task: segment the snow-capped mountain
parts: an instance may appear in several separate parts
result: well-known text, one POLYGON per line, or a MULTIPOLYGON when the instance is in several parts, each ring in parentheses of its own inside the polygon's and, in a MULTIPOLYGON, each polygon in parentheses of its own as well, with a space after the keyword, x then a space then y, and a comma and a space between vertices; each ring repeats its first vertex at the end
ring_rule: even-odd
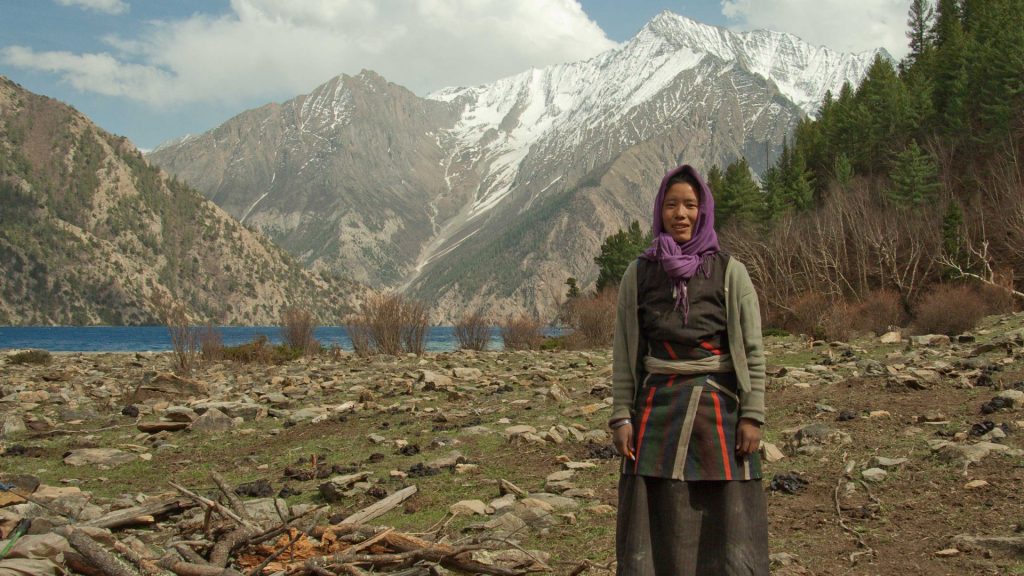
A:
POLYGON ((422 99, 370 72, 335 78, 303 97, 245 112, 215 130, 157 149, 150 159, 196 186, 240 220, 259 227, 309 263, 321 262, 374 285, 396 287, 438 304, 439 317, 453 317, 469 306, 508 311, 550 312, 560 298, 565 278, 573 275, 585 284, 597 277, 593 259, 604 237, 637 218, 646 223, 654 187, 665 169, 685 160, 703 170, 745 156, 757 172, 766 166, 801 117, 812 113, 827 91, 861 80, 876 53, 843 54, 806 44, 792 35, 763 31, 736 33, 665 12, 653 19, 633 39, 592 59, 529 71, 482 86, 443 89, 422 99))

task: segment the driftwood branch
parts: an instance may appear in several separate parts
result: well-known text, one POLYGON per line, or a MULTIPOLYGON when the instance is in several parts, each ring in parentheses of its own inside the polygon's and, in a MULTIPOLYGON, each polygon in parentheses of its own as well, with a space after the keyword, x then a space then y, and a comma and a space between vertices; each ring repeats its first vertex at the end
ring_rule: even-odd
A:
POLYGON ((176 512, 190 508, 196 505, 191 501, 173 495, 159 498, 151 498, 141 505, 130 508, 114 511, 94 520, 80 523, 80 525, 109 529, 129 525, 154 522, 152 517, 172 512, 176 512))
POLYGON ((69 526, 59 531, 73 548, 106 576, 142 576, 134 568, 118 556, 106 549, 82 531, 69 526))
POLYGON ((869 555, 873 556, 877 553, 864 540, 862 535, 846 524, 841 510, 839 493, 840 489, 844 482, 852 480, 851 474, 855 466, 855 462, 851 460, 846 462, 843 473, 838 479, 833 493, 834 505, 840 527, 846 532, 852 535, 861 551, 851 553, 849 559, 851 564, 855 564, 858 556, 865 555, 869 555))
POLYGON ((411 485, 349 516, 341 522, 345 524, 362 524, 378 517, 390 511, 415 494, 418 491, 416 485, 411 485))
POLYGON ((217 512, 234 521, 243 527, 252 528, 258 532, 262 530, 251 522, 242 518, 237 514, 231 510, 214 501, 199 495, 173 482, 169 482, 170 485, 183 494, 191 498, 209 510, 217 512))

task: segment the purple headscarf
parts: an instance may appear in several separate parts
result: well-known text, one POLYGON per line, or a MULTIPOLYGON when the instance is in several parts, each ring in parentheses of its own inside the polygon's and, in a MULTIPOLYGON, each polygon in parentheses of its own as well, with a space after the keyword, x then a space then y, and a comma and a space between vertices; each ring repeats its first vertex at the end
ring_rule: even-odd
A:
POLYGON ((676 300, 675 310, 682 306, 685 324, 688 318, 687 283, 698 271, 706 277, 710 277, 711 259, 720 249, 717 235, 714 229, 714 201, 711 191, 704 180, 694 168, 688 165, 682 165, 670 171, 664 176, 654 203, 652 245, 640 256, 646 260, 659 262, 674 284, 676 300), (693 177, 699 185, 698 196, 699 209, 697 221, 690 239, 682 244, 677 243, 664 229, 662 219, 662 207, 667 190, 669 181, 675 176, 686 172, 693 177))

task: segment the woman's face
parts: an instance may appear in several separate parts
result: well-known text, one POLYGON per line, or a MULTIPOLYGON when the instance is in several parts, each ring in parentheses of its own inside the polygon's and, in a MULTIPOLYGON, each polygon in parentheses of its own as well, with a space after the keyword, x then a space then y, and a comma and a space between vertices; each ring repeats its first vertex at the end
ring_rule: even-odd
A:
POLYGON ((670 235, 679 244, 689 241, 692 237, 699 213, 699 201, 696 192, 689 183, 675 183, 666 192, 662 207, 662 223, 664 231, 670 235))

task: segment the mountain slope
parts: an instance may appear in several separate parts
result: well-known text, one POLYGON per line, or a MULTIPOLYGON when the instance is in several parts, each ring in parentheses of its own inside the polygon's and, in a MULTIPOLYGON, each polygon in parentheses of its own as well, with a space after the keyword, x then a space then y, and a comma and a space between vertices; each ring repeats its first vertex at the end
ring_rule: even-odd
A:
POLYGON ((744 156, 758 173, 778 154, 784 137, 820 102, 825 92, 862 78, 875 53, 841 54, 811 46, 790 35, 762 31, 738 34, 665 12, 655 18, 629 42, 589 60, 537 69, 481 86, 443 89, 422 99, 370 72, 335 78, 307 96, 249 111, 204 135, 168 145, 152 153, 150 159, 194 185, 236 217, 260 227, 304 261, 347 270, 377 286, 396 287, 437 305, 438 319, 458 316, 467 306, 548 314, 557 306, 565 276, 574 275, 588 286, 597 276, 592 260, 603 238, 637 218, 646 223, 653 189, 666 169, 684 160, 703 170, 744 156), (307 121, 310 115, 297 112, 317 101, 321 121, 307 121))
POLYGON ((139 152, 124 138, 105 133, 72 108, 54 100, 33 94, 0 76, 0 324, 127 324, 158 323, 169 304, 182 302, 196 321, 273 325, 287 306, 301 306, 313 310, 321 320, 334 322, 349 309, 344 293, 359 294, 360 288, 331 274, 311 273, 265 239, 238 224, 221 209, 175 179, 148 165, 139 152))

